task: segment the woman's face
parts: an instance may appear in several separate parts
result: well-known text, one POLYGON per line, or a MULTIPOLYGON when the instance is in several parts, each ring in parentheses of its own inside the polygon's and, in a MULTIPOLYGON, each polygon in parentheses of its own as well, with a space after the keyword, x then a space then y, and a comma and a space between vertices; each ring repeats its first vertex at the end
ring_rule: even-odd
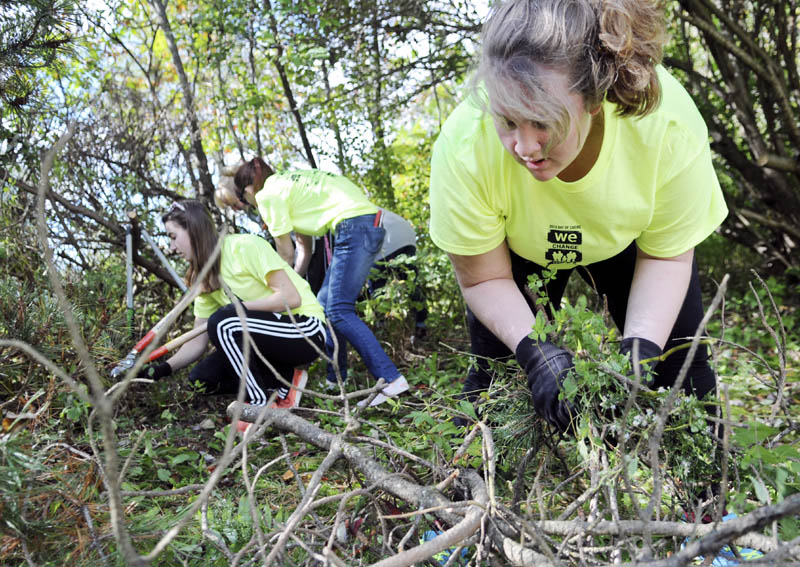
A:
POLYGON ((552 95, 565 102, 572 118, 567 135, 560 143, 551 148, 545 153, 550 134, 543 126, 529 120, 507 116, 502 108, 493 107, 496 131, 503 146, 519 164, 525 167, 533 177, 540 181, 547 181, 559 175, 572 166, 580 165, 580 157, 590 131, 592 122, 592 113, 586 112, 582 96, 569 90, 566 77, 563 73, 555 71, 547 71, 551 78, 549 82, 552 95))
POLYGON ((194 259, 194 255, 188 231, 176 222, 170 220, 165 223, 165 227, 170 241, 170 251, 177 252, 185 259, 190 262, 194 259))

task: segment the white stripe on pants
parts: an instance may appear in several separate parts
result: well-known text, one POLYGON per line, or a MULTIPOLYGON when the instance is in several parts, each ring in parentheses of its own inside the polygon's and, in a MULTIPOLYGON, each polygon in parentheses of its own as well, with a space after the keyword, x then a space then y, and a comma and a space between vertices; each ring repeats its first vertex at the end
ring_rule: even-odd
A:
MULTIPOLYGON (((246 319, 249 334, 304 340, 318 333, 325 334, 325 327, 321 321, 315 317, 309 317, 304 321, 294 324, 286 314, 286 322, 264 320, 250 317, 246 319)), ((234 336, 237 332, 244 335, 244 326, 238 316, 233 316, 221 320, 215 329, 221 347, 236 373, 241 377, 244 366, 244 355, 234 336)), ((251 404, 258 405, 265 405, 268 399, 268 395, 259 384, 249 367, 246 367, 246 389, 251 404)), ((269 354, 261 350, 265 358, 269 361, 269 354)), ((251 360, 257 355, 251 350, 251 360)))

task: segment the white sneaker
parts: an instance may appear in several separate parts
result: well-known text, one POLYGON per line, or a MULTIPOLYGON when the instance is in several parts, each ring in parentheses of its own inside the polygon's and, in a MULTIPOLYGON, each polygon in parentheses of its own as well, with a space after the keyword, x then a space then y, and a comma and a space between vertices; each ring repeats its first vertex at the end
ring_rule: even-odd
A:
MULTIPOLYGON (((372 401, 369 405, 370 407, 379 405, 388 399, 393 398, 409 390, 409 384, 403 375, 401 375, 391 383, 387 384, 377 396, 372 401)), ((364 407, 366 404, 366 398, 356 404, 360 407, 364 407)))

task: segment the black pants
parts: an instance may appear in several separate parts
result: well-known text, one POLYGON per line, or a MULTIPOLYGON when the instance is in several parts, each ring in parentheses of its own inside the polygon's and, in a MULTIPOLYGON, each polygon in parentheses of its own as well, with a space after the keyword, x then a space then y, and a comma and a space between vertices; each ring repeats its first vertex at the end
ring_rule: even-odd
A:
MULTIPOLYGON (((634 243, 616 256, 600 262, 567 270, 559 270, 555 278, 548 283, 546 288, 550 302, 549 309, 558 308, 571 273, 577 270, 583 279, 601 296, 605 296, 611 316, 619 329, 624 329, 628 297, 630 291, 636 259, 636 247, 634 243)), ((462 392, 473 403, 480 393, 488 388, 492 380, 488 359, 507 360, 513 355, 506 346, 489 331, 468 308, 468 323, 471 340, 471 352, 478 356, 477 362, 469 371, 462 392)), ((689 342, 699 326, 704 314, 701 297, 696 260, 692 266, 691 278, 685 299, 664 350, 689 342)), ((708 349, 701 344, 696 352, 683 385, 683 390, 701 399, 716 387, 716 377, 709 363, 708 349)), ((654 387, 668 387, 673 386, 689 350, 684 348, 669 356, 654 369, 657 374, 654 387)), ((541 275, 542 267, 511 252, 512 273, 515 281, 533 310, 531 299, 526 291, 528 276, 532 274, 541 275)))
MULTIPOLYGON (((287 314, 246 310, 248 331, 253 342, 281 377, 291 384, 295 367, 313 362, 324 349, 325 341, 325 324, 315 317, 296 315, 294 324, 287 314)), ((244 364, 243 341, 244 334, 242 322, 236 313, 234 305, 230 304, 217 310, 208 320, 208 337, 216 348, 209 356, 203 359, 190 371, 189 378, 192 384, 199 382, 206 394, 237 394, 244 364)), ((248 367, 245 371, 246 385, 246 402, 260 406, 266 403, 272 391, 284 387, 255 352, 251 345, 248 367)))

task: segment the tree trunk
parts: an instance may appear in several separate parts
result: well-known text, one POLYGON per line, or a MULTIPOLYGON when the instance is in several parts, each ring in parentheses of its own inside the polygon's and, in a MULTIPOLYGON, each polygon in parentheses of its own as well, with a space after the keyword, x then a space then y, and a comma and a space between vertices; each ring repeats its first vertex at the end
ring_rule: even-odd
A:
POLYGON ((194 155, 197 160, 197 165, 199 177, 199 185, 197 189, 199 199, 206 204, 210 203, 214 192, 214 186, 209 172, 207 158, 203 148, 199 125, 196 115, 192 89, 187 78, 173 33, 162 0, 150 0, 158 18, 159 24, 165 36, 179 79, 185 102, 185 110, 190 129, 191 145, 194 155))
POLYGON ((279 40, 278 33, 279 35, 278 25, 273 12, 270 0, 264 0, 264 7, 269 17, 270 28, 274 38, 276 52, 272 61, 278 73, 284 93, 289 104, 290 110, 296 121, 307 160, 311 167, 316 169, 317 165, 307 135, 305 126, 296 103, 286 70, 281 61, 283 53, 283 48, 279 40))

